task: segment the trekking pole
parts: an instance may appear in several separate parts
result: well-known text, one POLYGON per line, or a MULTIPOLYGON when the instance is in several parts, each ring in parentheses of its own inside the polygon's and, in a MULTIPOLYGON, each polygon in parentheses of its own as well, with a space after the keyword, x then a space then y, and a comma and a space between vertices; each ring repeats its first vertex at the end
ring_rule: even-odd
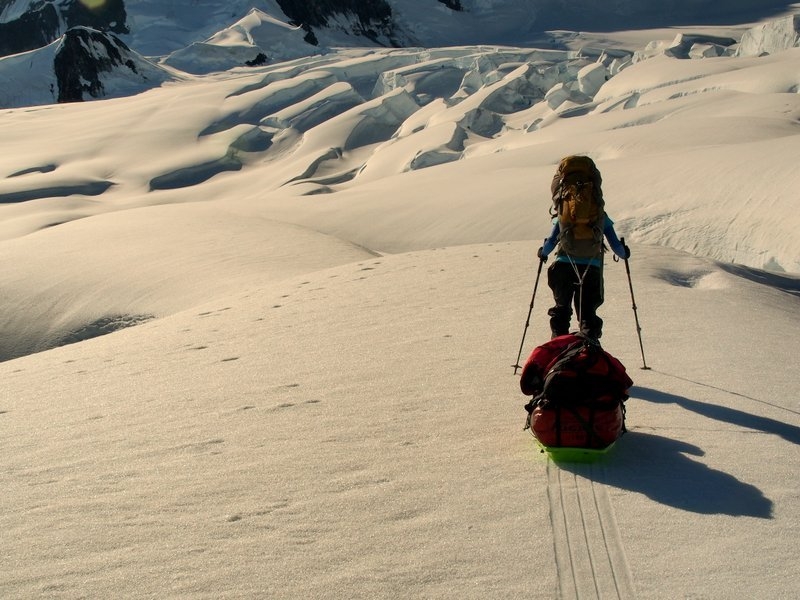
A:
POLYGON ((517 360, 514 366, 514 373, 516 376, 517 370, 521 368, 520 360, 527 330, 530 324, 530 320, 533 309, 542 267, 545 261, 544 259, 540 258, 537 274, 534 286, 528 314, 526 320, 517 360))
MULTIPOLYGON (((632 303, 632 307, 634 314, 637 332, 643 363, 642 370, 650 370, 646 363, 643 346, 641 331, 641 327, 638 318, 637 306, 635 301, 631 275, 628 258, 625 258, 624 262, 628 280, 632 303)), ((625 245, 624 236, 620 241, 625 245)))

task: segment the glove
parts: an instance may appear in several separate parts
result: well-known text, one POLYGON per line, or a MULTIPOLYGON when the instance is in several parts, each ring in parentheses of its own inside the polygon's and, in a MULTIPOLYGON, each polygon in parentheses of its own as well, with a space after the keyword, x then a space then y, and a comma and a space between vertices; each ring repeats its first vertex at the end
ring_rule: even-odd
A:
POLYGON ((541 262, 546 263, 547 261, 547 256, 543 254, 543 247, 540 247, 537 252, 537 256, 540 260, 541 262))
POLYGON ((624 257, 622 257, 626 260, 630 258, 631 254, 630 248, 625 244, 623 244, 624 252, 624 257))

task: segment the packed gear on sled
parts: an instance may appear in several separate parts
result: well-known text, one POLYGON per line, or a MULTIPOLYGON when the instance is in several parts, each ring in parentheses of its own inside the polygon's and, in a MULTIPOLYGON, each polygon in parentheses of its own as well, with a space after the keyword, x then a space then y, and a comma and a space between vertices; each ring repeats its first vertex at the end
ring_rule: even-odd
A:
POLYGON ((621 362, 603 349, 597 341, 582 334, 569 334, 555 338, 533 350, 522 370, 520 386, 523 393, 534 398, 524 407, 528 413, 526 426, 544 447, 605 448, 616 441, 625 431, 625 405, 632 382, 621 362))

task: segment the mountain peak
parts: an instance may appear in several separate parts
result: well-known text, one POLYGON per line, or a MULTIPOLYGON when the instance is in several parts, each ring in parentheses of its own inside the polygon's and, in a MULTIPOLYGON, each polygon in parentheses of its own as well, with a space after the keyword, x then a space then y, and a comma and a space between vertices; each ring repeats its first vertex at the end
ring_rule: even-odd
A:
POLYGON ((124 0, 105 0, 101 2, 86 0, 55 0, 51 2, 45 2, 41 0, 0 0, 0 57, 44 47, 57 39, 72 27, 83 26, 119 34, 129 33, 126 9, 124 0))
POLYGON ((56 101, 61 102, 73 102, 93 98, 113 97, 142 91, 160 84, 171 77, 164 69, 153 64, 133 51, 115 35, 81 26, 69 29, 57 44, 53 65, 58 90, 56 101))

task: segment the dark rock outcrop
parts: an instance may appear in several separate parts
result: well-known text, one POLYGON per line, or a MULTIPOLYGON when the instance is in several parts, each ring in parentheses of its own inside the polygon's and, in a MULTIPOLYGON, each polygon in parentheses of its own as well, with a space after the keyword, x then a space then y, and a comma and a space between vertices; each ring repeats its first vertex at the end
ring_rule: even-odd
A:
MULTIPOLYGON (((38 3, 41 5, 26 12, 16 19, 5 23, 0 23, 0 56, 4 56, 32 50, 49 44, 60 36, 60 22, 58 12, 53 4, 38 3)), ((3 0, 0 0, 0 8, 3 8, 2 4, 3 0)))
MULTIPOLYGON (((65 33, 54 60, 54 69, 58 84, 58 102, 71 102, 82 101, 88 96, 92 98, 101 98, 105 96, 103 79, 122 70, 122 76, 145 81, 147 76, 137 64, 137 56, 118 38, 112 34, 101 32, 85 27, 75 27, 65 33)), ((155 68, 148 64, 149 69, 155 68)))
POLYGON ((354 16, 353 29, 350 33, 363 36, 377 43, 382 44, 400 45, 397 39, 397 35, 392 19, 392 11, 390 5, 384 0, 277 0, 280 7, 293 24, 302 26, 307 33, 306 39, 309 43, 316 44, 316 38, 313 28, 330 26, 329 18, 337 14, 354 16))
MULTIPOLYGON (((127 16, 123 0, 107 0, 93 9, 78 0, 31 0, 26 11, 17 18, 0 24, 0 57, 40 48, 58 39, 67 29, 78 26, 85 26, 101 31, 106 31, 118 34, 129 33, 126 22, 127 16)), ((14 0, 0 0, 0 13, 12 4, 14 0)))

